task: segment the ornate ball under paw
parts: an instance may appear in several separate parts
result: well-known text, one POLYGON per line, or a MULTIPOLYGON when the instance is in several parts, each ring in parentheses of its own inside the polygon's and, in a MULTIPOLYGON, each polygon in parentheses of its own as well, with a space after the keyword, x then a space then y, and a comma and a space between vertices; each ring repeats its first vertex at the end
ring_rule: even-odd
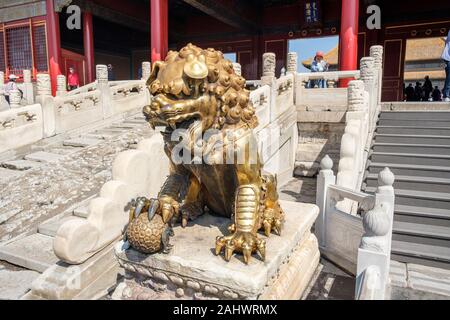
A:
POLYGON ((127 229, 127 237, 130 244, 133 248, 143 253, 149 254, 159 252, 162 248, 162 236, 167 226, 164 224, 160 215, 155 215, 150 222, 148 219, 148 213, 142 213, 135 219, 130 223, 127 229))

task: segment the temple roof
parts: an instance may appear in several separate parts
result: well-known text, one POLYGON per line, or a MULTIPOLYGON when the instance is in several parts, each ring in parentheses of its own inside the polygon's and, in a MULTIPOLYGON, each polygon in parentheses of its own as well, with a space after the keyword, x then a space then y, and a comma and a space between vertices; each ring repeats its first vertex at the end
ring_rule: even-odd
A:
MULTIPOLYGON (((444 36, 439 38, 431 38, 415 39, 411 39, 407 41, 406 53, 405 62, 414 62, 425 61, 440 60, 445 44, 445 40, 444 36)), ((324 59, 332 66, 337 66, 338 62, 338 46, 336 46, 324 55, 324 59)), ((314 57, 312 57, 301 62, 304 66, 309 69, 314 57)))

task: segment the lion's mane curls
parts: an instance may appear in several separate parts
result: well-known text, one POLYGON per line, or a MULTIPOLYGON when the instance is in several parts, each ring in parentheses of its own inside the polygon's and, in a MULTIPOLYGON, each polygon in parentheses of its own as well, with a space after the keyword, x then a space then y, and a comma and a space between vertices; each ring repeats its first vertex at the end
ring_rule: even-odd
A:
POLYGON ((214 95, 218 103, 218 112, 215 122, 214 127, 219 128, 226 124, 236 124, 242 121, 248 124, 250 128, 256 127, 258 123, 254 108, 249 98, 250 92, 245 89, 245 79, 235 73, 232 63, 224 58, 223 53, 212 48, 202 49, 192 44, 188 44, 178 52, 174 51, 169 52, 164 62, 154 65, 158 70, 154 71, 155 76, 151 77, 148 82, 150 91, 154 95, 162 93, 184 98, 189 99, 192 94, 190 87, 191 79, 183 70, 186 63, 193 56, 200 61, 205 62, 207 69, 207 77, 203 79, 201 88, 202 94, 214 95), (171 79, 166 79, 164 70, 172 75, 171 79), (156 73, 161 70, 164 73, 156 79, 156 73), (176 77, 172 77, 175 73, 176 77))

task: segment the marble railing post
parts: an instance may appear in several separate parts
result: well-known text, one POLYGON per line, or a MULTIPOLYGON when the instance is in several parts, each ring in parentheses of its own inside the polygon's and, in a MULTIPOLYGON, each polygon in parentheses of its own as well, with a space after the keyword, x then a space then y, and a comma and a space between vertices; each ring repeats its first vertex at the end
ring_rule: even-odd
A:
POLYGON ((21 99, 21 95, 19 90, 11 90, 9 93, 10 107, 13 108, 18 108, 22 105, 20 105, 21 99))
POLYGON ((267 85, 265 84, 272 86, 275 79, 276 79, 275 75, 276 65, 276 57, 275 53, 267 52, 269 53, 264 53, 262 58, 263 60, 263 71, 261 79, 261 84, 263 85, 267 85))
POLYGON ((145 62, 142 62, 142 67, 141 65, 142 71, 142 80, 143 80, 147 81, 149 78, 151 74, 151 63, 147 61, 143 61, 145 62))
POLYGON ((34 93, 32 81, 32 75, 31 70, 23 70, 23 84, 21 84, 21 88, 23 93, 23 98, 28 102, 26 103, 30 105, 34 103, 34 93))
POLYGON ((376 81, 376 85, 378 90, 377 103, 378 108, 381 104, 382 87, 383 69, 383 54, 384 50, 383 46, 377 45, 370 47, 370 57, 374 58, 374 66, 377 71, 376 81))
POLYGON ((369 130, 372 131, 373 129, 374 115, 376 112, 378 101, 378 91, 376 87, 376 78, 378 75, 378 71, 375 67, 375 59, 371 57, 362 57, 360 65, 361 79, 364 83, 364 89, 368 92, 369 96, 369 130))
POLYGON ((316 196, 316 204, 319 208, 319 215, 316 221, 315 226, 315 234, 317 238, 319 243, 319 247, 326 247, 326 223, 328 207, 327 198, 328 187, 336 183, 336 178, 332 170, 333 164, 332 160, 327 154, 322 160, 320 164, 321 169, 317 177, 316 196))
POLYGON ((4 98, 4 72, 0 71, 0 107, 1 109, 3 105, 6 105, 6 100, 4 98))
POLYGON ((24 83, 30 83, 32 82, 31 71, 29 70, 23 70, 23 75, 24 83))
POLYGON ((374 208, 363 214, 363 223, 364 231, 358 251, 356 282, 355 294, 357 299, 361 297, 361 291, 368 290, 374 293, 372 299, 385 299, 386 289, 389 283, 389 273, 393 222, 395 199, 393 184, 395 180, 394 174, 387 168, 386 168, 378 174, 378 183, 379 185, 375 194, 375 203, 374 208), (379 272, 378 281, 363 283, 365 272, 371 268, 379 272), (363 285, 370 286, 363 289, 363 285))
MULTIPOLYGON (((96 65, 96 72, 97 88, 101 93, 100 103, 102 103, 103 117, 105 119, 110 117, 113 113, 113 101, 108 81, 108 70, 106 65, 96 65)), ((144 69, 142 72, 144 73, 144 69)))
POLYGON ((295 74, 297 73, 298 65, 298 57, 297 52, 289 52, 287 56, 287 73, 291 73, 295 74))
POLYGON ((40 96, 46 96, 50 95, 51 97, 51 86, 50 75, 48 74, 38 74, 37 77, 37 95, 40 96))
POLYGON ((242 69, 241 64, 237 63, 233 63, 233 68, 236 74, 240 76, 242 76, 242 69))
POLYGON ((41 104, 42 108, 43 120, 44 131, 43 138, 49 137, 55 135, 56 131, 56 112, 55 99, 52 95, 51 87, 50 74, 37 74, 37 91, 36 102, 41 104))
POLYGON ((57 78, 57 90, 56 95, 58 96, 62 96, 66 95, 67 92, 66 79, 65 75, 58 75, 57 78))

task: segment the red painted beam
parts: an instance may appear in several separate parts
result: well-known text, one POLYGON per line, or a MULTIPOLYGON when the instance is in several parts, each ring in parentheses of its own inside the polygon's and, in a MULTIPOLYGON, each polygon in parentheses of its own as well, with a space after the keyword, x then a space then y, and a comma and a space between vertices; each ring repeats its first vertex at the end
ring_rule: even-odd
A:
POLYGON ((151 0, 150 6, 151 38, 151 62, 154 63, 154 62, 164 60, 167 54, 168 50, 168 0, 151 0))
MULTIPOLYGON (((342 0, 341 30, 340 35, 339 57, 340 61, 340 71, 357 70, 358 48, 358 27, 359 5, 359 0, 342 0)), ((344 79, 340 81, 340 87, 347 87, 348 83, 351 79, 344 79)))
POLYGON ((51 79, 52 90, 52 94, 56 95, 57 80, 57 76, 61 74, 60 63, 61 65, 61 49, 60 36, 59 21, 59 17, 57 12, 55 12, 53 0, 46 0, 46 4, 47 36, 48 45, 49 65, 49 71, 51 79))
POLYGON ((90 83, 95 80, 94 75, 95 66, 94 65, 94 38, 93 31, 92 14, 89 12, 83 12, 83 32, 84 54, 86 62, 86 70, 87 82, 90 83))

